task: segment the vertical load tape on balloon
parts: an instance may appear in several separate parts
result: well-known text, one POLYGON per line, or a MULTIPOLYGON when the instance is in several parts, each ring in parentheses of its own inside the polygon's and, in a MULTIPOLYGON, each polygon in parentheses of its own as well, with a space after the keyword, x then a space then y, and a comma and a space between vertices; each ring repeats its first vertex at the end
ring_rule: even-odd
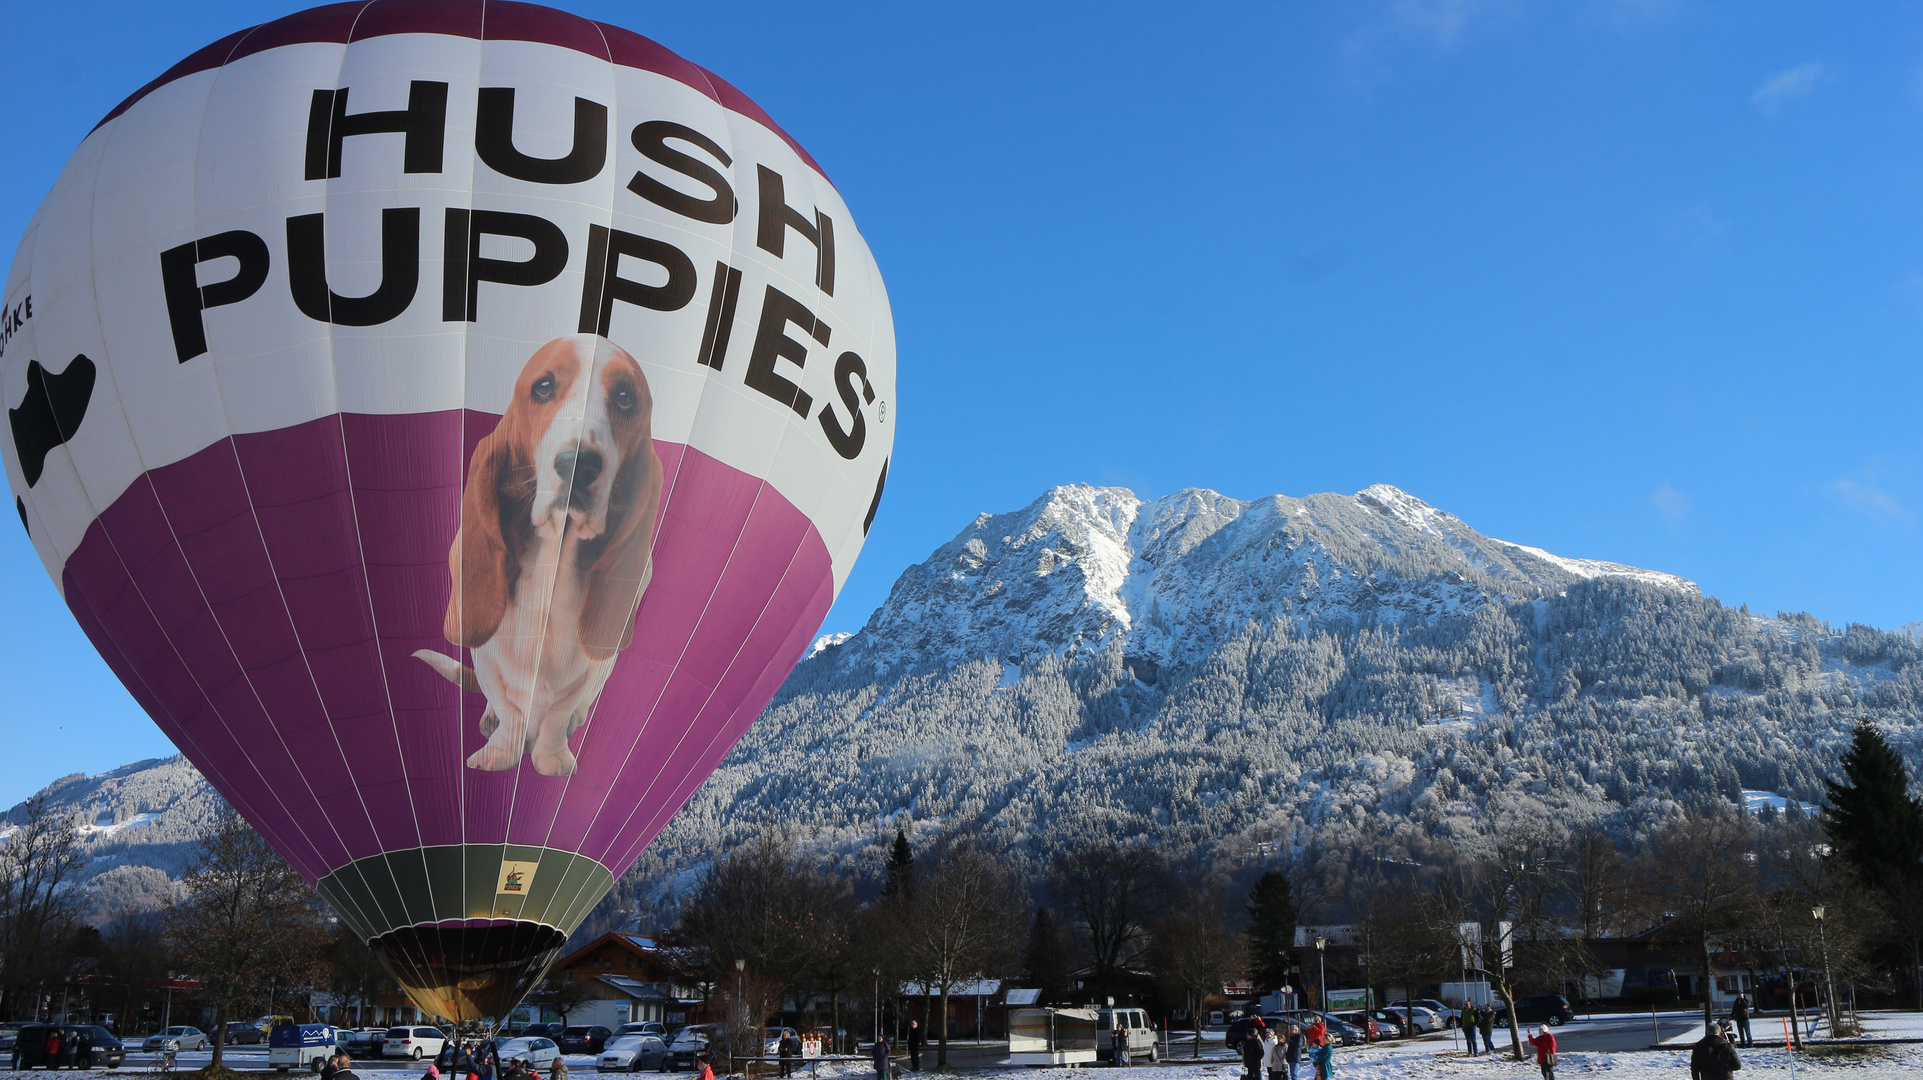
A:
POLYGON ((374 0, 323 6, 236 33, 188 57, 128 98, 84 138, 25 232, 0 302, 0 377, 10 434, 0 445, 22 526, 79 623, 128 689, 191 760, 380 955, 425 1013, 460 1020, 504 1015, 544 973, 566 940, 752 722, 811 641, 874 523, 898 420, 892 316, 874 257, 818 163, 737 88, 642 36, 535 5, 493 0, 374 0))

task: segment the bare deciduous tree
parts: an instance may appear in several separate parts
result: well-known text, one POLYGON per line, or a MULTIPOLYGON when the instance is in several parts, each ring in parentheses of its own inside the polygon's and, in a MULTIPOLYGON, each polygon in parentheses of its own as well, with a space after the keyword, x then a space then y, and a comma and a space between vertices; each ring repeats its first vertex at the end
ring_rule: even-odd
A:
POLYGON ((1637 865, 1637 877, 1643 884, 1658 922, 1657 937, 1689 945, 1698 961, 1702 979, 1702 1007, 1706 1026, 1713 1022, 1713 951, 1724 935, 1736 933, 1755 918, 1758 880, 1755 852, 1756 831, 1752 821, 1733 810, 1691 814, 1656 833, 1637 865))
POLYGON ((1148 931, 1161 907, 1164 885, 1163 862, 1154 850, 1138 845, 1111 844, 1079 848, 1056 858, 1050 883, 1060 909, 1070 916, 1099 997, 1108 995, 1116 977, 1135 963, 1146 942, 1148 931))
POLYGON ((935 855, 934 869, 923 876, 899 911, 908 919, 898 936, 908 964, 922 982, 925 996, 939 995, 939 1020, 934 1024, 938 1041, 937 1068, 947 1068, 948 1026, 946 1022, 951 991, 961 983, 982 977, 988 971, 1014 967, 1020 954, 1027 904, 1009 868, 966 837, 953 841, 935 855))
POLYGON ((1195 1038, 1191 1056, 1199 1056, 1203 1012, 1207 997, 1220 992, 1225 982, 1241 969, 1245 957, 1243 937, 1229 930, 1218 891, 1188 890, 1174 902, 1150 934, 1146 957, 1164 986, 1180 994, 1187 1004, 1193 1024, 1195 1038))
POLYGON ((44 798, 34 798, 25 805, 14 820, 15 828, 0 847, 0 1007, 8 1017, 29 1014, 49 981, 65 976, 60 963, 63 944, 72 932, 76 919, 76 892, 68 888, 83 862, 74 819, 51 810, 44 798))
POLYGON ((206 833, 181 883, 186 897, 166 910, 166 937, 181 967, 203 982, 215 1008, 213 1068, 221 1069, 226 1019, 272 1002, 276 988, 310 985, 324 974, 325 935, 316 897, 299 875, 234 811, 225 808, 206 833))

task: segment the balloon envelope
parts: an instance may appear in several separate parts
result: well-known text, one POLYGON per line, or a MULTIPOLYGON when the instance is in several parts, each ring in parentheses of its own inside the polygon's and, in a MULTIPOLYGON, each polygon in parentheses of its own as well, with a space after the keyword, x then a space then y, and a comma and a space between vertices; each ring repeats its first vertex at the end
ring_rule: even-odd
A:
POLYGON ((206 776, 379 952, 423 1011, 459 1020, 507 1014, 597 902, 754 720, 811 640, 861 547, 884 487, 896 416, 893 325, 876 265, 837 192, 807 153, 734 87, 641 36, 545 8, 495 0, 377 0, 320 7, 237 33, 187 58, 124 102, 85 138, 29 226, 5 285, 0 370, 12 437, 0 441, 22 523, 76 618, 126 686, 206 776))

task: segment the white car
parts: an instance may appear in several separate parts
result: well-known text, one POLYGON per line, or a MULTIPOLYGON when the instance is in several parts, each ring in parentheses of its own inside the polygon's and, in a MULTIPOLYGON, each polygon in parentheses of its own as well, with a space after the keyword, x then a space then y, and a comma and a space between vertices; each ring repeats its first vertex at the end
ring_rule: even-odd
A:
POLYGON ((1409 1022, 1406 1026, 1412 1028, 1412 1034, 1422 1034, 1443 1030, 1444 1022, 1434 1011, 1420 1006, 1397 1005, 1387 1007, 1385 1011, 1407 1018, 1409 1022))
POLYGON ((1459 1012, 1442 1002, 1432 999, 1417 999, 1413 1001, 1395 1001, 1388 1004, 1387 1008, 1395 1009, 1410 1005, 1428 1009, 1437 1014, 1442 1024, 1446 1027, 1454 1028, 1459 1022, 1459 1012))
POLYGON ((666 1046, 657 1035, 636 1033, 616 1036, 609 1040, 604 1051, 596 1059, 596 1071, 641 1071, 645 1069, 657 1069, 663 1072, 668 1071, 668 1055, 666 1046))
POLYGON ((146 1039, 143 1043, 143 1050, 160 1050, 166 1041, 173 1040, 179 1050, 205 1050, 208 1045, 208 1037, 197 1028, 189 1026, 172 1026, 146 1039))
POLYGON ((543 1037, 523 1037, 496 1040, 496 1050, 503 1069, 517 1058, 525 1058, 534 1070, 544 1070, 550 1068, 554 1062, 562 1056, 558 1046, 553 1040, 543 1037))
POLYGON ((383 1057, 410 1057, 416 1060, 438 1056, 446 1044, 446 1035, 439 1028, 425 1026, 389 1028, 386 1033, 381 1051, 383 1057))

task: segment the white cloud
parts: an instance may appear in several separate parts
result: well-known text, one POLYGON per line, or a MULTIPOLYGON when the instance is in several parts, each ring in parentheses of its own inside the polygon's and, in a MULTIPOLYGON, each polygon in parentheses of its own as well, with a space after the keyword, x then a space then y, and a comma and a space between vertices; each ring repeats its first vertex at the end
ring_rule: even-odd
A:
POLYGON ((1690 496, 1676 490, 1667 483, 1663 483, 1652 496, 1652 500, 1668 527, 1672 529, 1677 528, 1693 509, 1693 501, 1690 496))
POLYGON ((1913 515, 1898 499, 1869 483, 1842 478, 1830 482, 1829 490, 1845 506, 1874 515, 1897 521, 1909 521, 1913 515))
POLYGON ((1752 103, 1766 114, 1773 114, 1788 101, 1808 96, 1823 73, 1824 65, 1816 61, 1807 61, 1769 78, 1752 94, 1752 103))

